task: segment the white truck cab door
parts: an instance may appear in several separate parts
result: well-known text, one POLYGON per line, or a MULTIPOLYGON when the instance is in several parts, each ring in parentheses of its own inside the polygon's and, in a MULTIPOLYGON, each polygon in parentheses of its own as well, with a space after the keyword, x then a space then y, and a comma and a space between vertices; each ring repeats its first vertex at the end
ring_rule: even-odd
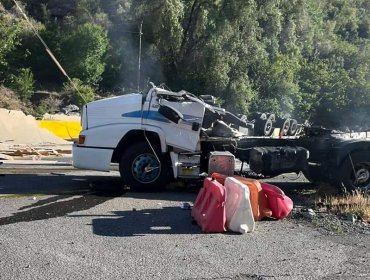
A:
POLYGON ((189 151, 196 151, 199 146, 200 131, 203 120, 205 109, 203 105, 199 103, 191 101, 170 101, 163 99, 153 99, 145 104, 144 103, 143 120, 143 125, 154 126, 160 127, 164 132, 166 136, 166 144, 189 151), (167 106, 174 109, 180 113, 182 118, 176 123, 167 118, 158 112, 158 110, 161 105, 167 106))

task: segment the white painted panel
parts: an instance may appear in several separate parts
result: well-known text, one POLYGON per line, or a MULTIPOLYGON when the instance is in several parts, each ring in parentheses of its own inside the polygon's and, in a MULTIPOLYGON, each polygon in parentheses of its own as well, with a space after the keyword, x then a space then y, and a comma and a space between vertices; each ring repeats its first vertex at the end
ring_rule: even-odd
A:
POLYGON ((73 166, 77 168, 84 169, 102 171, 110 171, 110 166, 111 158, 114 150, 108 149, 99 149, 95 148, 77 147, 75 144, 72 149, 73 157, 73 166))

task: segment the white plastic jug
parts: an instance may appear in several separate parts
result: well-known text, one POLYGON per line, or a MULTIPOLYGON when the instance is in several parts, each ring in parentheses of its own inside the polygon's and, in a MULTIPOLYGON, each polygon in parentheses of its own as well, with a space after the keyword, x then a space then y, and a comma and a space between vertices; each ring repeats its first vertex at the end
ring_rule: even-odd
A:
POLYGON ((252 209, 250 201, 250 195, 249 188, 242 183, 238 180, 232 177, 227 177, 224 184, 226 193, 225 207, 226 215, 226 224, 229 230, 242 233, 248 232, 252 232, 255 227, 255 223, 252 209))

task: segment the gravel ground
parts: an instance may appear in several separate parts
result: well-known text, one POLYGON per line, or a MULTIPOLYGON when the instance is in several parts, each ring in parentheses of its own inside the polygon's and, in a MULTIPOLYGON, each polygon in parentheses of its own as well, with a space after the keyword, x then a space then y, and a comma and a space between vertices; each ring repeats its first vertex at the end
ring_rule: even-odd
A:
MULTIPOLYGON (((302 222, 306 221, 311 225, 317 227, 321 230, 325 231, 329 234, 353 233, 370 234, 370 225, 368 221, 363 221, 354 215, 348 213, 344 213, 336 215, 332 213, 324 212, 323 211, 322 207, 319 207, 313 203, 313 195, 317 193, 319 187, 308 182, 303 175, 290 174, 286 174, 272 179, 266 180, 282 188, 289 197, 293 198, 295 206, 290 217, 291 219, 298 220, 302 222)), ((321 194, 323 197, 325 194, 321 194)), ((332 191, 333 189, 328 190, 332 191)))
MULTIPOLYGON (((191 212, 181 207, 183 202, 194 202, 197 193, 197 189, 184 186, 171 186, 163 193, 137 193, 117 191, 119 180, 116 172, 104 173, 70 170, 46 170, 37 168, 23 172, 0 172, 0 224, 0 279, 370 279, 370 235, 360 231, 333 231, 298 215, 281 221, 268 220, 257 222, 255 232, 242 235, 229 233, 221 234, 204 234, 191 221, 191 212)), ((285 176, 274 180, 289 194, 293 194, 298 190, 307 190, 309 186, 304 179, 285 176)), ((301 202, 292 197, 298 207, 301 202)))

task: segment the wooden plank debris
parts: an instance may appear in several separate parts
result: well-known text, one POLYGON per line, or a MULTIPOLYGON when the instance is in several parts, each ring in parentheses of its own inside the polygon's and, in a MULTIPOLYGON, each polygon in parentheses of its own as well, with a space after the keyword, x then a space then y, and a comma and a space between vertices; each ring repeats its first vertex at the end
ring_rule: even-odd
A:
POLYGON ((0 160, 13 160, 15 159, 11 156, 4 154, 0 153, 0 160))
POLYGON ((20 157, 35 156, 39 158, 41 158, 47 156, 57 156, 70 155, 72 151, 71 150, 71 146, 40 146, 20 145, 0 145, 0 154, 4 155, 4 160, 5 156, 16 157, 20 157))

